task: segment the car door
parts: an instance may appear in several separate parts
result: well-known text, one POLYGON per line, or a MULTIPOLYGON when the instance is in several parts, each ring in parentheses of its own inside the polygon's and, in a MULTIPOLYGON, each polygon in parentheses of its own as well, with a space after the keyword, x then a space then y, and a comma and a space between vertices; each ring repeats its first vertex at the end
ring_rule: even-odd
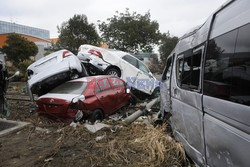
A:
POLYGON ((116 93, 116 98, 117 102, 116 100, 117 103, 116 108, 118 109, 125 105, 126 102, 127 104, 127 96, 126 92, 125 83, 124 81, 118 78, 109 78, 109 80, 111 84, 112 86, 113 84, 114 90, 116 93))
POLYGON ((114 112, 116 107, 117 103, 116 93, 111 86, 107 78, 103 79, 98 80, 96 87, 96 96, 101 104, 105 114, 110 114, 114 112))
POLYGON ((157 86, 159 86, 159 84, 150 72, 148 68, 140 61, 138 61, 138 67, 139 71, 137 77, 137 88, 142 91, 148 94, 152 94, 152 93, 157 86))
POLYGON ((205 156, 203 128, 203 118, 202 103, 201 96, 202 98, 200 80, 203 49, 205 47, 201 46, 201 47, 194 49, 188 50, 183 53, 177 55, 176 60, 173 67, 173 73, 171 81, 172 118, 171 117, 172 126, 176 139, 180 141, 184 144, 185 149, 191 158, 197 160, 197 164, 201 165, 205 163, 205 156))

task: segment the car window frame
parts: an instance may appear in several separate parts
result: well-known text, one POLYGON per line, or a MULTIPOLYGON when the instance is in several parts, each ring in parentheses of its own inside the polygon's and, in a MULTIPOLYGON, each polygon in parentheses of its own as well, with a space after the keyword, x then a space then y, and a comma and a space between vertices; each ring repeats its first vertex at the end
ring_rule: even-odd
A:
POLYGON ((96 91, 95 89, 96 94, 107 91, 112 90, 114 89, 110 83, 109 79, 107 78, 103 78, 99 80, 96 82, 96 91), (99 82, 103 81, 104 80, 106 79, 108 84, 109 84, 110 87, 106 89, 102 89, 100 86, 99 82))
POLYGON ((134 67, 138 69, 140 68, 138 68, 139 66, 138 60, 134 57, 128 54, 127 54, 123 56, 122 59, 134 67), (136 60, 136 66, 132 64, 123 58, 127 57, 126 56, 130 57, 135 60, 136 60))

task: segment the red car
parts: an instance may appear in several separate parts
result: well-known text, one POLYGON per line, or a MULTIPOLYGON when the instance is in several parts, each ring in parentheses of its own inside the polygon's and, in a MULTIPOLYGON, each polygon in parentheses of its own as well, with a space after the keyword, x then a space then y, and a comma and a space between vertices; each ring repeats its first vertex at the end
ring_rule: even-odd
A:
POLYGON ((86 77, 66 82, 57 87, 48 93, 42 96, 40 96, 36 103, 41 114, 55 117, 61 119, 70 120, 74 119, 78 111, 82 111, 84 118, 89 119, 92 123, 97 119, 103 119, 104 117, 113 113, 119 109, 127 105, 131 102, 132 97, 130 93, 126 88, 126 85, 124 81, 114 76, 93 76, 91 77, 86 77))

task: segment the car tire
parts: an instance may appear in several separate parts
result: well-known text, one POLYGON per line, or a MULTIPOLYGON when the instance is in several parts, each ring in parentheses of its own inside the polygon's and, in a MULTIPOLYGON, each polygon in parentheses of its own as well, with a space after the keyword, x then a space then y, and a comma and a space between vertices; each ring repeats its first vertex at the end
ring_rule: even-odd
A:
POLYGON ((105 74, 107 75, 111 75, 119 77, 121 77, 121 73, 118 69, 114 68, 111 68, 107 70, 105 74))
POLYGON ((91 114, 89 118, 89 121, 93 124, 98 120, 102 121, 104 118, 103 112, 99 109, 95 109, 97 110, 94 110, 91 114))
POLYGON ((75 71, 73 71, 70 76, 70 78, 71 80, 76 79, 80 77, 79 73, 75 71))

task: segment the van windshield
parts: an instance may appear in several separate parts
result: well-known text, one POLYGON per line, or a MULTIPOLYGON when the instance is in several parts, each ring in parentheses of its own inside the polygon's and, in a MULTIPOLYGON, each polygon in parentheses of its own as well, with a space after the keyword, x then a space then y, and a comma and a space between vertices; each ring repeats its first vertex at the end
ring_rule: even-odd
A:
POLYGON ((87 86, 87 82, 67 82, 65 83, 64 83, 52 90, 50 93, 65 94, 81 94, 85 91, 87 86))

